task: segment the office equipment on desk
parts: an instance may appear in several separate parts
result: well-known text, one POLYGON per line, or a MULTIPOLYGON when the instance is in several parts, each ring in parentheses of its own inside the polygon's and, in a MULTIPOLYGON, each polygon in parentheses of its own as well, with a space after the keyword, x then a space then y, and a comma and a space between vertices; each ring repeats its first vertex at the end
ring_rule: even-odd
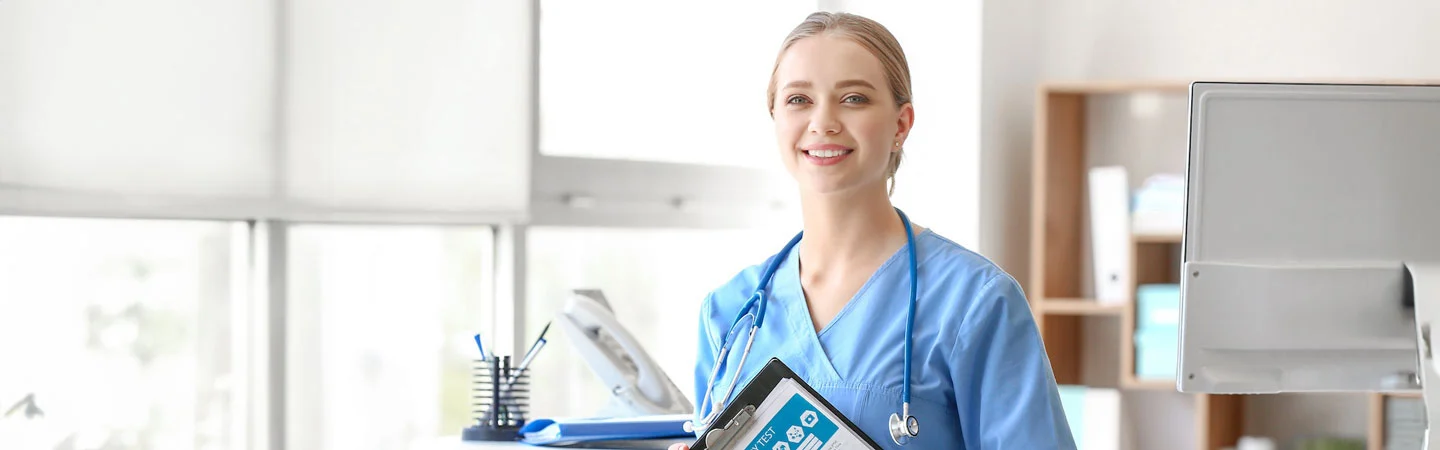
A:
POLYGON ((838 411, 822 396, 807 384, 779 359, 772 357, 723 410, 703 430, 697 430, 698 439, 690 446, 692 450, 773 449, 816 450, 823 448, 866 449, 879 450, 880 446, 838 411))
POLYGON ((479 361, 484 361, 489 358, 487 358, 486 352, 483 344, 481 335, 477 333, 474 336, 474 342, 475 342, 480 355, 479 361))
POLYGON ((477 414, 476 423, 462 430, 461 436, 464 441, 514 441, 518 438, 520 429, 526 424, 529 413, 529 376, 512 367, 510 356, 506 355, 477 361, 474 371, 472 392, 473 404, 472 413, 477 414))
POLYGON ((668 440, 661 443, 654 443, 658 446, 678 442, 689 442, 695 435, 685 430, 684 424, 694 418, 688 414, 664 415, 620 418, 582 418, 536 419, 525 425, 520 431, 521 442, 533 445, 570 445, 584 443, 649 440, 668 440))
POLYGON ((1125 302, 1130 298, 1129 289, 1131 276, 1132 238, 1130 224, 1128 182, 1126 169, 1122 165, 1090 168, 1088 182, 1091 249, 1094 290, 1096 302, 1109 304, 1125 302))
POLYGON ((1186 219, 1182 249, 1181 332, 1178 379, 1180 391, 1219 394, 1302 392, 1420 392, 1428 414, 1424 450, 1440 450, 1440 372, 1436 359, 1433 330, 1440 329, 1440 190, 1440 126, 1440 86, 1261 83, 1194 83, 1191 87, 1186 219))
POLYGON ((666 439, 621 440, 585 442, 572 444, 539 446, 518 440, 512 441, 466 441, 458 439, 454 436, 440 436, 435 438, 410 445, 405 450, 540 450, 545 447, 597 450, 665 450, 674 444, 688 444, 691 439, 680 438, 666 439))
POLYGON ((537 339, 527 351, 516 371, 515 375, 513 375, 507 380, 507 384, 513 384, 518 374, 524 373, 540 350, 544 347, 547 342, 545 336, 552 323, 547 323, 537 339))
POLYGON ((555 320, 575 350, 605 385, 611 395, 609 402, 596 416, 613 418, 673 414, 687 414, 693 411, 692 404, 645 351, 638 341, 619 323, 602 293, 596 290, 576 290, 555 320))

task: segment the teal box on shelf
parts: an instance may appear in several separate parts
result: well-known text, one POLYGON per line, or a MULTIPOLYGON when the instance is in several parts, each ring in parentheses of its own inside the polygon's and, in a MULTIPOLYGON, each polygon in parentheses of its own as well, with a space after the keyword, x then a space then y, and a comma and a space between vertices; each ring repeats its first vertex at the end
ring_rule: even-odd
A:
POLYGON ((1178 361, 1178 329, 1151 329, 1149 330, 1137 330, 1134 337, 1135 343, 1135 376, 1140 379, 1158 379, 1171 380, 1175 379, 1178 361))
POLYGON ((1180 293, 1178 284, 1149 284, 1137 287, 1136 303, 1136 328, 1134 334, 1136 377, 1142 379, 1175 379, 1178 360, 1178 340, 1180 311, 1179 307, 1180 293))
POLYGON ((1180 300, 1180 289, 1178 284, 1148 284, 1137 287, 1136 324, 1137 330, 1145 330, 1165 328, 1172 328, 1178 330, 1180 314, 1179 304, 1180 300))

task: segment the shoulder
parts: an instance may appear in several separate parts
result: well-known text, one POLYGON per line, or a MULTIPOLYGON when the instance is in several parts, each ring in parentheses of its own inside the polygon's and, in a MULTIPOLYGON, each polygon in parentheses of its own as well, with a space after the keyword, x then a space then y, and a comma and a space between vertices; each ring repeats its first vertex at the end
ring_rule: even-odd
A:
POLYGON ((742 269, 707 295, 700 309, 700 324, 714 347, 719 348, 721 338, 720 334, 724 333, 744 305, 754 293, 767 267, 781 255, 777 254, 768 255, 762 260, 742 269))
POLYGON ((916 243, 923 275, 949 285, 977 290, 989 290, 999 287, 1015 286, 1018 290, 1018 284, 1012 276, 991 260, 974 251, 943 236, 931 229, 926 229, 917 239, 916 243))
POLYGON ((972 327, 983 321, 1006 318, 1029 317, 1029 304, 1021 287, 1015 278, 991 260, 972 250, 930 230, 926 230, 917 240, 920 262, 919 284, 930 297, 941 301, 931 303, 933 310, 926 311, 945 321, 958 333, 960 328, 972 327))

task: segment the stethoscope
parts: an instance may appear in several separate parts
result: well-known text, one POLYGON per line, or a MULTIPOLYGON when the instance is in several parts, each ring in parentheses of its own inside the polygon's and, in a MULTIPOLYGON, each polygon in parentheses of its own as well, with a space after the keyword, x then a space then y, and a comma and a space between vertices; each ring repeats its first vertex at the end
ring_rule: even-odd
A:
MULTIPOLYGON (((775 256, 767 266, 754 293, 739 311, 723 341, 711 374, 707 383, 706 394, 700 406, 700 412, 704 412, 707 404, 711 405, 710 411, 698 422, 692 425, 695 430, 703 429, 713 422, 725 408, 725 404, 713 405, 711 395, 718 375, 722 372, 730 347, 732 333, 753 307, 755 312, 747 340, 735 376, 731 381, 722 402, 727 402, 734 390, 754 341, 756 333, 764 321, 767 304, 765 292, 779 265, 803 236, 803 230, 789 241, 779 254, 775 256)), ((905 445, 913 438, 919 435, 919 421, 909 411, 911 380, 911 357, 913 341, 913 329, 917 299, 917 260, 913 232, 910 222, 903 212, 896 208, 906 230, 909 261, 910 294, 904 346, 904 377, 901 412, 890 416, 888 429, 894 442, 899 445, 905 445)))

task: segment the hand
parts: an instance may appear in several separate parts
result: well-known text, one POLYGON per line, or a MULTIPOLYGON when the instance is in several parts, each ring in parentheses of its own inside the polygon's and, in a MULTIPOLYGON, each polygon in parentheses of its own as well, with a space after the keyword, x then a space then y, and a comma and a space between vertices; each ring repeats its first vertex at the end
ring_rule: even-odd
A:
POLYGON ((669 450, 689 450, 689 449, 688 445, 676 443, 678 444, 674 444, 667 449, 669 450))

